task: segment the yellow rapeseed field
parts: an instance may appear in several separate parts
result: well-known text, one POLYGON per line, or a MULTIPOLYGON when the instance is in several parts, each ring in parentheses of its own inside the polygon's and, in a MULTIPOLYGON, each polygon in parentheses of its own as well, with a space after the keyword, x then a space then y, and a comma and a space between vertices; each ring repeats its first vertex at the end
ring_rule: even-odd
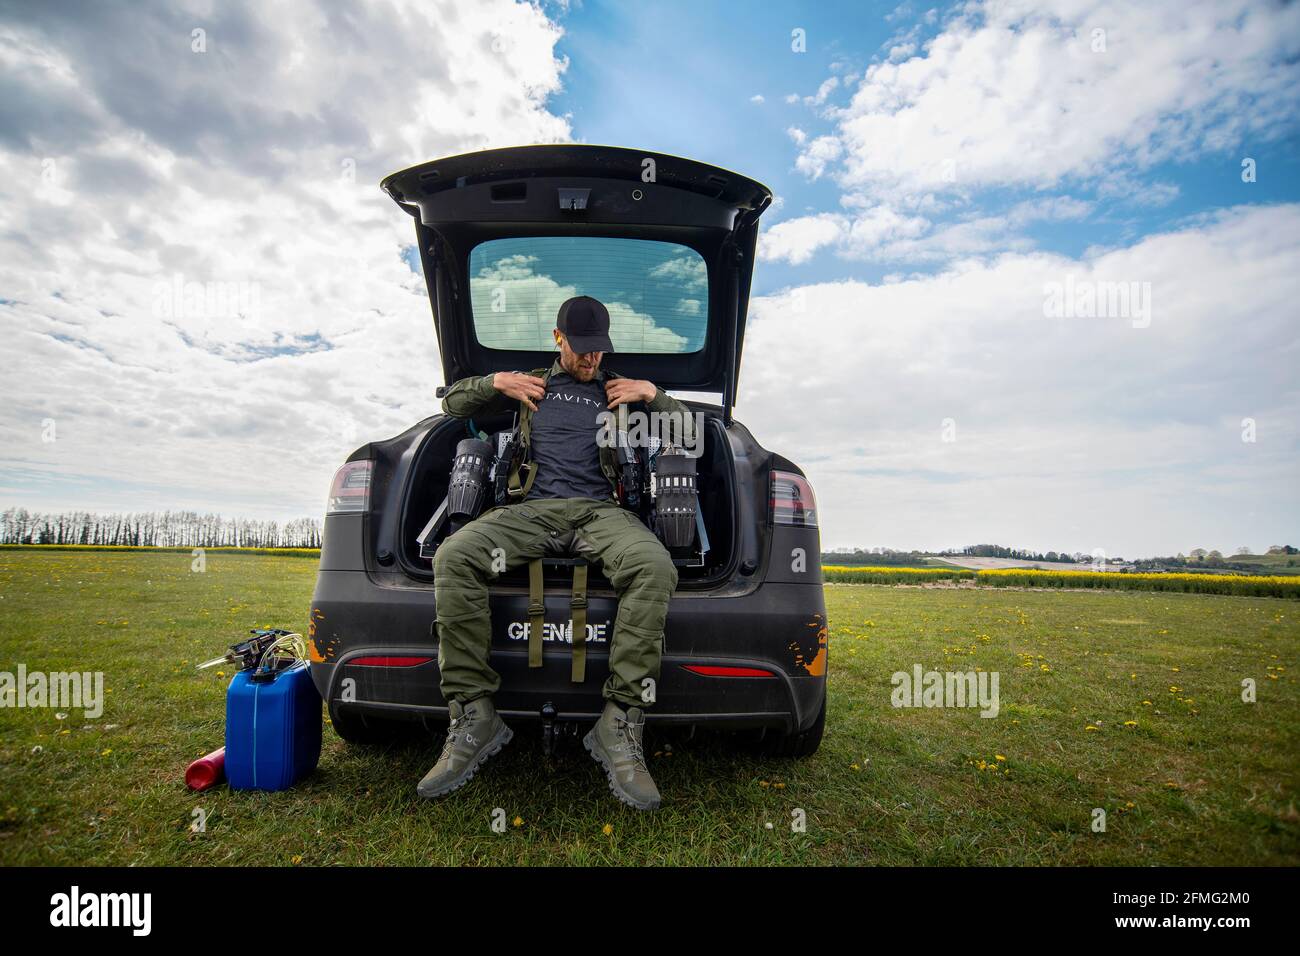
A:
POLYGON ((997 569, 976 571, 939 568, 865 567, 828 565, 823 567, 824 579, 829 582, 888 584, 925 583, 935 581, 969 581, 976 587, 993 587, 1104 589, 1160 591, 1300 599, 1300 579, 1291 576, 1191 573, 1140 573, 1077 571, 1051 571, 1028 568, 997 569))

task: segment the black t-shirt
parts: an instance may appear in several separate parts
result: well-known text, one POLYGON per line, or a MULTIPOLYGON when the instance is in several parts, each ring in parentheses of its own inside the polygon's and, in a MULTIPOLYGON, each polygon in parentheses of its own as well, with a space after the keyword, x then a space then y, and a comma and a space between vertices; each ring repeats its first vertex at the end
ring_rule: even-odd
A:
POLYGON ((611 485, 601 470, 597 437, 601 427, 598 414, 608 410, 605 389, 599 381, 578 382, 566 372, 557 371, 548 379, 546 393, 531 418, 530 442, 532 459, 537 465, 537 473, 526 500, 538 499, 584 497, 606 500, 612 500, 611 485))

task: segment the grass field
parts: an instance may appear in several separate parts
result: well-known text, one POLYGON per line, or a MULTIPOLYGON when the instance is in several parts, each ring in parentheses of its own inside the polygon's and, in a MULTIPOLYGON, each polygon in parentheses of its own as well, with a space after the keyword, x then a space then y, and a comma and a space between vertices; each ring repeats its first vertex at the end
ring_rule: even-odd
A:
POLYGON ((1300 556, 1284 554, 1266 554, 1262 555, 1234 555, 1226 557, 1229 561, 1253 566, 1263 573, 1278 575, 1300 575, 1300 556))
POLYGON ((99 720, 48 709, 0 709, 0 862, 38 864, 857 864, 1300 864, 1300 822, 1296 793, 1300 748, 1300 696, 1294 679, 1300 616, 1293 600, 1170 593, 982 590, 829 584, 830 706, 826 737, 817 756, 800 762, 755 757, 726 737, 650 738, 651 768, 666 799, 660 812, 641 815, 618 804, 581 746, 571 741, 548 769, 532 727, 519 727, 514 742, 466 788, 441 803, 417 799, 414 784, 434 760, 437 741, 374 750, 348 747, 328 729, 318 773, 293 791, 277 794, 186 791, 180 777, 187 761, 221 743, 226 678, 192 669, 256 625, 304 626, 316 562, 292 557, 208 554, 205 573, 192 573, 188 553, 0 552, 0 671, 103 670, 108 701, 99 720), (1000 673, 1001 713, 983 720, 975 710, 893 709, 890 674, 916 665, 948 671, 981 669, 1000 673), (1241 701, 1242 679, 1258 682, 1258 702, 1241 701), (1108 811, 1106 833, 1091 831, 1094 807, 1108 811), (489 826, 496 807, 512 822, 500 835, 489 826), (196 807, 207 812, 206 832, 190 829, 196 807), (806 813, 806 833, 791 832, 795 810, 806 813))

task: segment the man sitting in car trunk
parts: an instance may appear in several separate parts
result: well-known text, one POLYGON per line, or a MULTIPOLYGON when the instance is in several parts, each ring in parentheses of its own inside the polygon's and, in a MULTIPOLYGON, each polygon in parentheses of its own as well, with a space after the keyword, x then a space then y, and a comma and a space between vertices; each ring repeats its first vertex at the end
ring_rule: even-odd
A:
POLYGON ((458 419, 519 406, 522 418, 530 415, 529 456, 536 470, 523 500, 489 510, 448 537, 437 549, 434 565, 441 688, 452 718, 440 758, 418 786, 419 795, 437 798, 467 783, 481 764, 514 736, 496 712, 492 699, 501 679, 488 663, 491 640, 487 586, 499 573, 543 555, 545 538, 573 531, 576 552, 599 564, 618 595, 618 611, 609 648, 609 676, 602 689, 605 709, 583 743, 605 770, 615 796, 640 810, 657 809, 661 797, 646 766, 643 748, 644 711, 659 680, 665 618, 679 576, 666 548, 638 517, 618 504, 613 450, 600 447, 602 412, 639 402, 681 424, 675 439, 692 446, 694 425, 688 408, 649 381, 626 378, 600 368, 604 352, 612 352, 608 309, 596 299, 580 295, 560 305, 554 337, 560 351, 549 371, 505 372, 459 380, 444 394, 443 411, 458 419))

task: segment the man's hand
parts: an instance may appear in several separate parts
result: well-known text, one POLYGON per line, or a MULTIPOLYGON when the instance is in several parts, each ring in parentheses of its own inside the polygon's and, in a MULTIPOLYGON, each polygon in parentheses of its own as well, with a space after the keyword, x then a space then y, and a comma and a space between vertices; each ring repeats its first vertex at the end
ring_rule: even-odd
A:
POLYGON ((606 388, 608 407, 612 409, 622 404, 638 401, 650 401, 654 399, 657 393, 657 388, 653 383, 647 380, 636 380, 624 378, 606 380, 606 388))
POLYGON ((545 394, 545 384, 543 378, 515 372, 496 372, 493 377, 493 388, 509 397, 526 403, 532 411, 537 412, 535 401, 541 401, 545 394))

